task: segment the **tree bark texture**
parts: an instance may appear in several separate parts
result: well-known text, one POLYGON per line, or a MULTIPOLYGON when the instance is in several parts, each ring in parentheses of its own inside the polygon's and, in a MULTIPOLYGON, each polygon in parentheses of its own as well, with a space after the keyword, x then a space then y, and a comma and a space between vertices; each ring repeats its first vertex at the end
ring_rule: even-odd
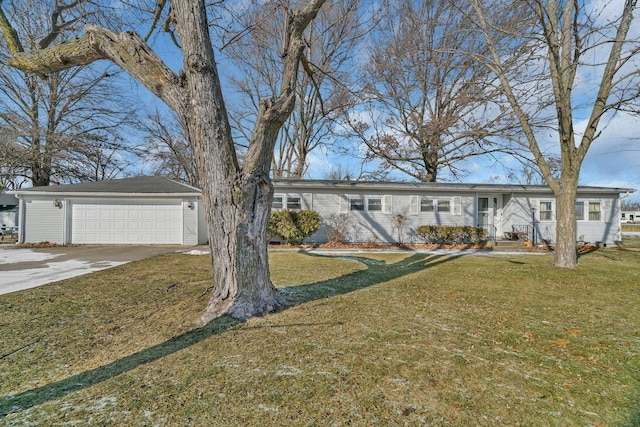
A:
POLYGON ((577 230, 575 204, 577 193, 577 176, 575 176, 576 183, 565 183, 568 185, 563 185, 559 191, 555 193, 556 205, 556 246, 554 256, 554 267, 568 268, 572 269, 577 267, 577 245, 576 240, 577 230))

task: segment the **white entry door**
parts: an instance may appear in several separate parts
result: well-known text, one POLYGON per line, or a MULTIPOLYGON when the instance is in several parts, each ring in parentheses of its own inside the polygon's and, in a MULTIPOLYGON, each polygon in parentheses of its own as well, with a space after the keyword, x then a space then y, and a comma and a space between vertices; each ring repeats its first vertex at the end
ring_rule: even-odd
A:
POLYGON ((486 229, 489 237, 494 238, 502 235, 502 197, 499 195, 479 195, 477 199, 477 222, 478 226, 486 229))
POLYGON ((183 231, 182 220, 182 201, 178 199, 173 200, 153 201, 112 200, 74 202, 72 206, 71 229, 71 242, 81 244, 181 244, 183 231))

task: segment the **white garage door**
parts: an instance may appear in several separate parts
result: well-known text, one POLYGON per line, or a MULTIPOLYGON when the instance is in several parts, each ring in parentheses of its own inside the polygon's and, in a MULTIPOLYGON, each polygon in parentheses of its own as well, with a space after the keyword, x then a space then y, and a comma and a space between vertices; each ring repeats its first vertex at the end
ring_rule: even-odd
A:
POLYGON ((72 204, 71 236, 72 243, 95 244, 182 244, 182 200, 152 201, 116 201, 90 201, 76 202, 72 204))

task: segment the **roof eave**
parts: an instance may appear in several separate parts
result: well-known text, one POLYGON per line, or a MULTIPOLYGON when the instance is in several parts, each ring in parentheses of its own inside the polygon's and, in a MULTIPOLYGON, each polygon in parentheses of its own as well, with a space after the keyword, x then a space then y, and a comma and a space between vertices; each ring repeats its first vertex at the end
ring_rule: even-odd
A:
POLYGON ((40 191, 26 191, 14 190, 11 192, 17 196, 26 196, 24 195, 36 196, 75 197, 125 197, 129 198, 134 197, 142 198, 173 197, 189 197, 200 196, 202 192, 178 193, 145 193, 111 192, 62 192, 40 191))
MULTIPOLYGON (((277 179, 272 181, 275 187, 279 187, 319 189, 341 188, 346 189, 353 188, 387 190, 412 190, 450 191, 452 190, 474 192, 498 192, 527 193, 536 192, 553 193, 548 186, 540 185, 498 184, 449 183, 398 182, 354 181, 308 180, 299 180, 277 179)), ((578 190, 582 193, 631 193, 637 190, 625 188, 578 186, 578 190)))

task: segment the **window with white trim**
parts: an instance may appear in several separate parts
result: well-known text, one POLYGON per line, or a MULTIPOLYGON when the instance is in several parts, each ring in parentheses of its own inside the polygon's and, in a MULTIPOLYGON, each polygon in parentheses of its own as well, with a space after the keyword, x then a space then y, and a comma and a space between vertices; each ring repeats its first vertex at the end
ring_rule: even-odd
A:
POLYGON ((542 221, 553 221, 553 202, 551 201, 540 201, 539 206, 539 220, 542 221))
POLYGON ((302 209, 302 198, 299 196, 288 196, 285 194, 275 194, 272 200, 272 210, 280 210, 284 209, 291 210, 298 210, 302 209))
POLYGON ((272 202, 272 209, 282 209, 283 207, 283 197, 281 196, 274 196, 272 202))
POLYGON ((452 211, 452 204, 451 199, 437 199, 426 197, 420 197, 420 212, 447 212, 447 213, 452 211))
POLYGON ((364 211, 365 209, 365 202, 364 198, 358 197, 354 197, 356 198, 350 198, 349 203, 349 209, 352 211, 364 211))
POLYGON ((372 198, 367 198, 367 210, 370 211, 382 211, 383 209, 383 199, 380 197, 370 197, 372 198))
POLYGON ((440 212, 451 212, 451 200, 447 199, 448 200, 438 200, 437 203, 437 211, 440 212))
POLYGON ((588 208, 589 210, 588 215, 589 221, 600 221, 602 216, 601 215, 601 203, 598 201, 589 201, 588 208))
POLYGON ((577 201, 575 202, 575 206, 576 220, 579 221, 584 221, 585 218, 584 201, 577 201))
POLYGON ((420 200, 420 212, 434 212, 435 210, 435 204, 433 199, 430 199, 422 197, 420 200))
POLYGON ((287 197, 287 207, 290 211, 294 211, 302 209, 302 202, 299 197, 287 197))
POLYGON ((351 211, 391 213, 392 195, 377 195, 373 196, 359 195, 342 195, 340 201, 339 212, 345 213, 351 211))

